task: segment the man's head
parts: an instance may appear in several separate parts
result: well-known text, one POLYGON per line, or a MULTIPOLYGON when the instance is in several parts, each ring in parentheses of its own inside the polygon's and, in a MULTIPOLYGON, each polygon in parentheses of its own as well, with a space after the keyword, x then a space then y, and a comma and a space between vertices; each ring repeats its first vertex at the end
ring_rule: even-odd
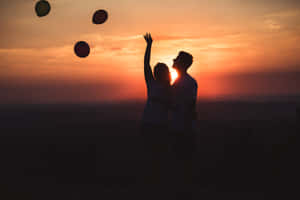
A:
POLYGON ((162 82, 170 84, 170 79, 171 81, 169 69, 166 64, 162 63, 157 63, 154 68, 154 76, 156 80, 162 82))
POLYGON ((193 56, 190 54, 186 52, 182 51, 180 51, 178 55, 173 61, 174 61, 173 66, 173 68, 177 69, 179 71, 185 71, 183 72, 187 71, 188 68, 192 65, 193 61, 193 56))

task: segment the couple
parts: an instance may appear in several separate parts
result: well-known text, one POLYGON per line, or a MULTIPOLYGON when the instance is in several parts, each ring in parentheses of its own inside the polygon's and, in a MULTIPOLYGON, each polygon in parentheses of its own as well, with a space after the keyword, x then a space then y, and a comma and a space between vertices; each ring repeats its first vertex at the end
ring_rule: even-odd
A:
POLYGON ((170 156, 176 160, 185 162, 182 164, 187 166, 176 171, 182 173, 186 177, 190 176, 183 171, 190 171, 190 165, 194 149, 193 122, 196 118, 196 110, 195 112, 197 93, 197 83, 187 72, 193 61, 193 57, 188 53, 181 51, 174 60, 173 67, 178 72, 178 77, 172 86, 170 83, 171 79, 169 70, 167 65, 163 63, 157 63, 154 68, 154 75, 152 72, 150 61, 152 42, 153 41, 151 36, 148 32, 144 37, 147 43, 144 61, 144 72, 147 89, 147 102, 143 114, 142 133, 144 137, 144 145, 146 152, 150 159, 151 171, 149 174, 151 177, 154 173, 157 178, 163 177, 171 169, 164 170, 163 167, 169 165, 161 163, 166 163, 170 156), (169 125, 169 113, 171 118, 169 125))
POLYGON ((147 43, 147 45, 144 60, 144 72, 147 89, 147 101, 143 115, 143 132, 145 132, 154 135, 157 133, 164 135, 171 135, 177 138, 188 137, 193 131, 193 123, 196 118, 196 116, 197 83, 187 72, 193 61, 193 57, 188 53, 181 51, 174 60, 173 67, 178 72, 178 77, 172 86, 170 83, 171 79, 169 70, 167 65, 163 63, 157 63, 154 69, 154 75, 152 72, 150 61, 152 42, 153 41, 151 36, 148 32, 144 37, 147 43), (171 119, 171 124, 168 123, 168 117, 170 113, 171 119))

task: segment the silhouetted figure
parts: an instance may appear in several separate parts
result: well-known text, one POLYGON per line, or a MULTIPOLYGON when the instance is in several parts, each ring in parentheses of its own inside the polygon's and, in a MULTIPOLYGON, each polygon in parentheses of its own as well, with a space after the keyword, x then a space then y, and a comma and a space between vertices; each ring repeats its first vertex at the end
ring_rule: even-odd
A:
POLYGON ((192 162, 195 149, 195 139, 194 135, 193 124, 196 118, 196 111, 197 87, 197 83, 187 72, 193 62, 193 58, 191 54, 181 51, 177 57, 174 60, 173 68, 177 69, 178 75, 177 79, 172 86, 172 99, 171 122, 171 134, 173 138, 173 146, 172 150, 175 155, 177 161, 176 166, 178 170, 177 172, 178 178, 177 187, 179 187, 176 191, 183 191, 177 195, 177 198, 181 199, 188 199, 189 192, 184 189, 189 189, 192 182, 192 162))
POLYGON ((144 37, 147 43, 147 46, 144 59, 144 73, 147 89, 147 102, 144 110, 142 122, 142 132, 144 140, 144 144, 147 160, 146 164, 147 170, 144 175, 148 176, 145 181, 154 183, 160 182, 162 165, 163 160, 166 155, 168 146, 167 144, 168 124, 168 112, 170 104, 171 91, 170 82, 170 75, 169 70, 166 64, 162 63, 158 63, 154 68, 154 77, 150 64, 150 58, 151 54, 152 40, 151 35, 147 33, 144 37))
POLYGON ((172 86, 172 119, 171 130, 177 132, 181 132, 192 131, 193 127, 193 122, 196 117, 196 111, 195 111, 197 95, 197 87, 198 89, 197 83, 187 72, 193 62, 193 58, 191 54, 181 51, 178 56, 174 60, 173 67, 178 73, 178 77, 172 86))
POLYGON ((168 124, 168 111, 170 104, 170 95, 171 90, 170 83, 170 75, 169 70, 166 64, 162 63, 157 63, 154 69, 154 77, 152 71, 150 64, 150 60, 152 43, 152 39, 150 34, 146 34, 144 37, 147 43, 147 46, 144 59, 144 73, 147 89, 147 102, 144 110, 143 117, 143 128, 147 130, 152 129, 162 131, 166 131, 168 124))

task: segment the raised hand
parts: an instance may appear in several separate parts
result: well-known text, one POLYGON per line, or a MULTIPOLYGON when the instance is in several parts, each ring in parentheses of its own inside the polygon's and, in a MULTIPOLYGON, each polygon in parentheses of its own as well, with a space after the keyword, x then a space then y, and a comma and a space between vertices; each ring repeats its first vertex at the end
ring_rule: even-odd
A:
POLYGON ((147 45, 144 58, 144 69, 145 79, 147 86, 148 87, 151 81, 154 80, 153 74, 152 71, 150 64, 151 50, 152 45, 152 41, 153 41, 150 33, 146 33, 144 36, 144 38, 147 43, 147 45))
POLYGON ((151 45, 153 41, 150 33, 146 33, 144 36, 145 39, 148 45, 151 45))

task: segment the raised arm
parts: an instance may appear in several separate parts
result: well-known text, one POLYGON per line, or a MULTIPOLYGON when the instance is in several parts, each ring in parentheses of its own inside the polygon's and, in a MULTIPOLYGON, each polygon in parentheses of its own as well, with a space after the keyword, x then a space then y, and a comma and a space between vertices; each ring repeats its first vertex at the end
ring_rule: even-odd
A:
POLYGON ((153 74, 152 71, 150 64, 151 49, 152 45, 152 38, 150 33, 146 33, 146 35, 144 35, 144 37, 147 43, 147 45, 145 53, 144 62, 144 72, 145 80, 148 87, 148 85, 152 80, 154 80, 153 74))

